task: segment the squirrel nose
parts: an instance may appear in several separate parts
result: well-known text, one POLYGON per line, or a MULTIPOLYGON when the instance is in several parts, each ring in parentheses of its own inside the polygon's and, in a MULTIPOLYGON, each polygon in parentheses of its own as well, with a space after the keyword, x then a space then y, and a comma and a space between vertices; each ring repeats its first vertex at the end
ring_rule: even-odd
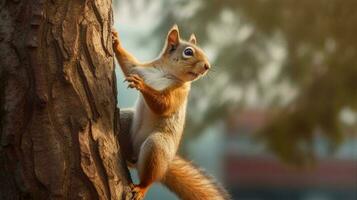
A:
POLYGON ((210 68, 209 64, 204 64, 204 69, 207 70, 210 68))

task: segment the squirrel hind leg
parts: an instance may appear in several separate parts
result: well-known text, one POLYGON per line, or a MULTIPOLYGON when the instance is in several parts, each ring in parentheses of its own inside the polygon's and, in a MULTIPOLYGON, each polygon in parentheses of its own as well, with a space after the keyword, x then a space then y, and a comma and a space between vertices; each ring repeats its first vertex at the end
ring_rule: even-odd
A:
POLYGON ((140 184, 137 186, 136 190, 142 193, 146 191, 154 182, 159 181, 165 174, 169 163, 173 158, 175 156, 174 145, 173 141, 170 140, 170 138, 163 136, 166 135, 158 132, 152 134, 147 138, 141 146, 139 154, 139 158, 137 164, 137 168, 140 180, 140 184))
POLYGON ((139 187, 144 188, 148 187, 156 181, 160 181, 165 174, 167 170, 169 164, 175 155, 175 150, 174 142, 169 137, 165 137, 165 134, 157 132, 149 136, 144 142, 141 146, 139 154, 139 158, 137 164, 137 168, 140 179, 139 187))

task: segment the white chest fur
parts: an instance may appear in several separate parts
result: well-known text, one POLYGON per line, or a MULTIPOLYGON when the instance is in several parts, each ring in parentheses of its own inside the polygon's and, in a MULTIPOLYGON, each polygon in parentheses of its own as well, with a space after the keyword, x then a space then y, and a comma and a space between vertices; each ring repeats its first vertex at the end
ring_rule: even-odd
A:
POLYGON ((138 74, 144 79, 145 83, 157 90, 161 91, 165 89, 175 83, 175 81, 174 79, 170 79, 167 73, 160 69, 152 67, 136 67, 132 69, 134 71, 133 72, 138 74))

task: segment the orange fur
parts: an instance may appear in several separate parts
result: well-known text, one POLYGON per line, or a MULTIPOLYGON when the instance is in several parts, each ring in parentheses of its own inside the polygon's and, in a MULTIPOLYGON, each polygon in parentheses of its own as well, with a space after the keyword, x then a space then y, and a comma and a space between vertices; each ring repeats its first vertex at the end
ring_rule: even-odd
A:
POLYGON ((129 75, 126 79, 126 81, 130 82, 129 87, 138 89, 142 93, 144 97, 146 102, 154 113, 161 116, 168 116, 177 111, 177 110, 185 99, 186 99, 189 91, 189 86, 186 84, 177 84, 169 87, 162 91, 159 91, 146 84, 142 78, 137 75, 129 75))
POLYGON ((125 76, 128 76, 131 68, 140 63, 139 62, 139 61, 125 49, 122 47, 119 41, 119 37, 117 32, 113 31, 112 30, 113 40, 113 49, 117 59, 123 72, 125 76))
POLYGON ((141 91, 146 101, 146 102, 153 111, 157 114, 161 116, 169 116, 173 113, 177 111, 178 107, 179 108, 183 101, 183 99, 187 99, 188 91, 187 87, 181 86, 182 85, 178 86, 172 87, 166 89, 162 91, 158 91, 154 89, 149 86, 143 87, 145 88, 141 91))
POLYGON ((226 200, 230 199, 228 194, 223 187, 216 183, 210 176, 206 175, 204 171, 195 166, 189 162, 183 159, 178 156, 176 156, 169 166, 166 174, 163 178, 161 182, 182 199, 187 200, 226 200))

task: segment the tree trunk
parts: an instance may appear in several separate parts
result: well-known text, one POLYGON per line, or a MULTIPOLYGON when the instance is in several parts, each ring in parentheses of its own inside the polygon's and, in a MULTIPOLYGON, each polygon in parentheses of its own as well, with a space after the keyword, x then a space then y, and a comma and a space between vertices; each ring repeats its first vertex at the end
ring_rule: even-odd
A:
POLYGON ((130 180, 127 169, 122 161, 117 137, 119 130, 115 123, 118 118, 116 81, 112 46, 111 29, 113 18, 111 7, 111 0, 0 0, 0 142, 0 199, 122 199, 129 196, 129 188, 130 180))

